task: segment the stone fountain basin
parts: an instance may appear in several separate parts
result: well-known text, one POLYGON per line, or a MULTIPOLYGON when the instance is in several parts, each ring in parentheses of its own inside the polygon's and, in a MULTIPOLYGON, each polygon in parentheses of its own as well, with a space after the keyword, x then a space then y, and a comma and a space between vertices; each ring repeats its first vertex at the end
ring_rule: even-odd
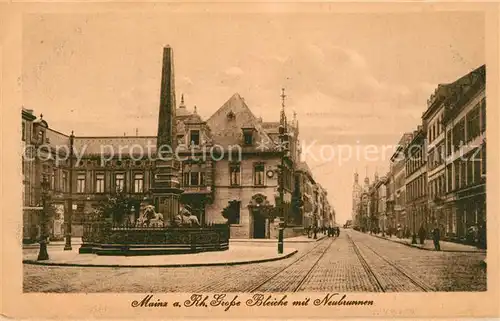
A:
POLYGON ((84 234, 82 238, 83 243, 78 251, 82 254, 89 253, 100 255, 121 255, 125 256, 144 255, 177 254, 196 253, 210 251, 224 251, 229 249, 229 226, 226 224, 220 224, 202 227, 115 227, 106 223, 95 223, 84 226, 84 234))

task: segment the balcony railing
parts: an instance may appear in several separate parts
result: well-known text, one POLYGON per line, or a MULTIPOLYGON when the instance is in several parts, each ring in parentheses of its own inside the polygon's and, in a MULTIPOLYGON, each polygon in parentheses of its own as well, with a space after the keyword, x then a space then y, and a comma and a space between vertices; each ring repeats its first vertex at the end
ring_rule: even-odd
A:
POLYGON ((182 188, 184 191, 184 193, 211 193, 212 191, 212 190, 211 186, 182 186, 182 188))

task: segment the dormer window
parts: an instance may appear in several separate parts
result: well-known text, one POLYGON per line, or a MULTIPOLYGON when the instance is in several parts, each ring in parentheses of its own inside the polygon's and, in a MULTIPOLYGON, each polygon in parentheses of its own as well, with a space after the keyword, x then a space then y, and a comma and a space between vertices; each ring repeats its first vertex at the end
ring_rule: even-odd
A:
POLYGON ((255 129, 253 128, 243 128, 243 141, 244 145, 249 146, 253 145, 254 137, 254 133, 255 129))
POLYGON ((244 141, 245 145, 252 145, 253 143, 253 136, 251 132, 246 132, 248 133, 244 133, 244 141))
POLYGON ((191 129, 189 138, 190 140, 190 145, 200 146, 200 131, 198 130, 192 130, 191 129))

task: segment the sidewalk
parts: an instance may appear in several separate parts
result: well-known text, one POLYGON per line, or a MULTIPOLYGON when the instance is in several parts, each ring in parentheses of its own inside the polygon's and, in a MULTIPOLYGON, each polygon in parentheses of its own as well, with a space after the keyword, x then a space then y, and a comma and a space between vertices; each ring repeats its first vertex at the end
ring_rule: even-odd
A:
MULTIPOLYGON (((310 243, 319 241, 327 236, 326 235, 318 234, 317 239, 309 238, 305 235, 294 237, 284 239, 284 243, 310 243)), ((278 239, 230 239, 230 244, 233 243, 277 243, 278 239)), ((82 243, 81 237, 72 237, 72 247, 74 248, 75 246, 79 248, 82 243)), ((23 249, 38 249, 40 244, 34 243, 32 244, 23 244, 23 249)), ((65 245, 65 241, 51 241, 47 246, 57 246, 62 247, 65 245)))
POLYGON ((221 266, 258 263, 280 260, 287 258, 297 253, 297 250, 292 248, 285 248, 283 254, 278 254, 276 248, 272 247, 260 247, 239 245, 230 248, 225 251, 218 251, 187 254, 160 255, 138 256, 101 256, 93 254, 78 254, 78 246, 74 246, 72 251, 64 251, 62 247, 50 249, 49 254, 51 259, 44 261, 37 261, 37 251, 27 251, 23 252, 23 263, 28 264, 62 266, 99 267, 186 267, 209 266, 221 266))
MULTIPOLYGON (((79 248, 82 243, 82 238, 80 237, 72 237, 71 241, 72 243, 72 247, 78 246, 79 248)), ((39 243, 33 243, 31 244, 23 244, 22 247, 24 249, 28 249, 39 248, 39 243)), ((65 245, 65 241, 50 241, 50 243, 48 243, 48 246, 60 246, 60 247, 65 245)))
MULTIPOLYGON (((480 253, 486 253, 486 250, 478 248, 474 246, 467 245, 451 242, 444 241, 440 241, 441 252, 457 252, 480 253)), ((419 244, 417 239, 417 244, 411 244, 411 238, 406 238, 400 239, 394 236, 390 238, 388 236, 382 237, 381 234, 377 235, 373 234, 371 235, 379 238, 409 246, 424 250, 434 251, 434 245, 432 240, 426 239, 423 245, 419 244)), ((369 232, 365 234, 370 235, 369 232)))
MULTIPOLYGON (((295 237, 285 238, 284 239, 284 243, 311 243, 319 241, 328 236, 321 234, 317 234, 317 239, 309 238, 307 236, 303 235, 295 237)), ((230 239, 230 244, 233 243, 277 243, 278 239, 274 238, 275 239, 230 239)))

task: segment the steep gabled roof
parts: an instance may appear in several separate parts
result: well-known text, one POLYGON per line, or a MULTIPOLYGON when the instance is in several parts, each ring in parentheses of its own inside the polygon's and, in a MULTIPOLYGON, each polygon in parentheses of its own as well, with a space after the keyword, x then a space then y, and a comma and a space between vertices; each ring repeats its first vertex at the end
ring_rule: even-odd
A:
POLYGON ((274 144, 271 144, 272 140, 271 138, 262 127, 257 117, 253 114, 240 95, 236 93, 219 108, 207 121, 207 125, 210 127, 214 143, 225 146, 241 144, 243 140, 243 135, 242 128, 255 128, 255 141, 269 142, 269 150, 274 149, 274 144))
POLYGON ((278 122, 264 122, 262 123, 262 127, 269 133, 277 133, 279 132, 279 128, 280 122, 276 121, 278 122))

